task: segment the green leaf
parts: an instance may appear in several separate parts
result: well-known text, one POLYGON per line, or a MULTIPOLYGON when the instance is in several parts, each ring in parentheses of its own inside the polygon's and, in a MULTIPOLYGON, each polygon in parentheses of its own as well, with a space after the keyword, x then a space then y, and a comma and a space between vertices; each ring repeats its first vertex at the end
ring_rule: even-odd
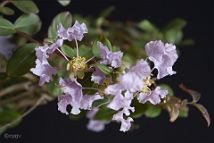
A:
POLYGON ((105 38, 104 41, 104 45, 105 45, 110 49, 108 50, 112 51, 112 45, 110 41, 108 40, 110 39, 105 38))
POLYGON ((61 12, 63 13, 59 13, 53 20, 48 30, 48 38, 53 39, 51 40, 55 40, 57 37, 57 26, 60 24, 62 24, 64 28, 67 28, 71 26, 72 20, 72 16, 70 12, 61 12))
POLYGON ((66 56, 71 58, 76 56, 76 50, 75 50, 69 46, 65 44, 64 43, 61 47, 62 52, 63 52, 66 56))
POLYGON ((24 45, 25 46, 19 48, 15 51, 13 55, 8 62, 7 67, 7 72, 10 76, 11 75, 17 76, 22 75, 28 72, 29 72, 30 68, 32 68, 34 66, 35 62, 35 50, 36 44, 31 43, 24 45))
POLYGON ((186 118, 188 117, 189 109, 187 106, 183 106, 185 107, 181 107, 179 111, 179 117, 186 118))
MULTIPOLYGON (((84 46, 86 45, 81 45, 79 48, 79 56, 86 57, 84 58, 88 59, 93 57, 92 49, 88 47, 84 46)), ((76 52, 76 49, 75 50, 76 52)))
POLYGON ((68 6, 70 4, 71 0, 56 0, 63 6, 68 6))
POLYGON ((14 10, 8 7, 0 7, 0 13, 7 15, 13 15, 15 13, 14 10))
POLYGON ((58 96, 63 93, 62 92, 62 91, 60 87, 56 85, 58 85, 58 80, 54 80, 50 81, 47 85, 48 89, 47 87, 49 94, 50 92, 50 95, 54 96, 58 96))
POLYGON ((152 32, 159 31, 157 29, 150 21, 146 20, 142 20, 138 25, 139 28, 147 32, 152 32))
POLYGON ((9 21, 6 19, 2 17, 0 17, 0 35, 3 36, 10 35, 15 33, 15 29, 13 24, 9 21))
POLYGON ((194 103, 195 104, 191 104, 194 106, 201 112, 203 116, 206 120, 207 121, 207 125, 210 126, 211 120, 210 121, 210 116, 207 110, 203 105, 194 103))
POLYGON ((160 115, 161 111, 161 108, 153 105, 149 105, 151 106, 148 106, 148 108, 145 112, 145 116, 150 118, 154 118, 160 115))
POLYGON ((19 17, 15 22, 15 24, 14 24, 17 31, 20 31, 26 33, 30 35, 33 35, 37 33, 41 28, 41 23, 40 18, 36 15, 32 13, 30 14, 24 14, 19 17))
POLYGON ((103 98, 105 99, 100 99, 93 102, 92 107, 100 107, 109 103, 110 99, 108 98, 103 98))
POLYGON ((94 56, 99 58, 100 56, 100 51, 98 47, 97 46, 97 41, 96 39, 93 43, 92 48, 92 52, 94 56))
POLYGON ((159 87, 160 85, 161 89, 164 89, 168 91, 168 95, 173 96, 174 95, 174 91, 173 90, 169 85, 165 84, 160 84, 159 87))
POLYGON ((11 3, 15 5, 18 9, 25 13, 38 13, 39 11, 38 7, 37 6, 33 1, 29 0, 25 1, 27 0, 12 0, 11 3))
POLYGON ((139 103, 139 101, 135 99, 134 99, 132 103, 132 106, 135 107, 135 112, 132 112, 131 115, 132 117, 137 118, 142 117, 140 116, 144 115, 145 111, 148 109, 148 105, 147 104, 143 104, 139 103))
POLYGON ((113 116, 113 115, 117 112, 113 110, 106 107, 101 107, 96 114, 94 118, 94 119, 98 120, 102 120, 107 121, 111 120, 113 116))
POLYGON ((105 65, 101 64, 96 64, 96 65, 103 73, 107 75, 111 73, 113 71, 110 69, 108 69, 110 68, 105 65))

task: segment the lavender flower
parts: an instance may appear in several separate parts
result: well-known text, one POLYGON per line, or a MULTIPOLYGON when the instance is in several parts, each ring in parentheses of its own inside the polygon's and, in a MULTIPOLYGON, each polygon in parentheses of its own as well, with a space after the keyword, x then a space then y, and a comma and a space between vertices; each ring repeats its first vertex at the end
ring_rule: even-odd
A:
POLYGON ((87 128, 92 131, 97 132, 103 131, 105 128, 105 124, 107 124, 107 122, 105 121, 95 120, 93 119, 99 109, 97 108, 96 108, 92 110, 87 112, 87 115, 86 115, 89 120, 89 123, 87 124, 87 128))
POLYGON ((40 76, 39 84, 40 86, 44 84, 45 82, 49 82, 52 78, 52 75, 56 74, 57 70, 56 72, 56 69, 50 66, 47 61, 45 61, 41 62, 38 58, 36 61, 36 67, 31 69, 31 70, 35 75, 40 76))
POLYGON ((116 111, 120 111, 114 115, 112 119, 117 121, 120 122, 121 122, 121 126, 120 130, 124 132, 129 130, 130 126, 131 128, 131 124, 130 122, 134 120, 130 117, 129 117, 126 119, 124 119, 124 115, 128 116, 130 115, 130 111, 134 112, 135 110, 135 108, 130 106, 132 101, 133 97, 132 93, 131 93, 127 91, 126 91, 124 96, 121 94, 115 95, 113 99, 109 105, 107 107, 116 111))
POLYGON ((104 81, 105 77, 105 75, 99 68, 95 68, 95 71, 92 73, 91 80, 92 81, 95 83, 100 84, 104 81))
POLYGON ((58 26, 58 31, 57 29, 58 35, 59 37, 65 40, 67 40, 71 41, 76 40, 81 41, 83 38, 85 33, 89 32, 88 31, 86 26, 85 23, 80 24, 77 20, 73 26, 68 28, 67 30, 61 25, 58 26))
POLYGON ((13 52, 16 47, 14 44, 10 43, 10 41, 9 41, 11 37, 9 36, 0 36, 0 55, 4 56, 6 60, 7 59, 8 60, 12 55, 13 52))
POLYGON ((176 49, 175 45, 170 44, 166 43, 164 46, 164 43, 161 41, 152 41, 148 43, 147 43, 145 47, 146 49, 147 54, 152 62, 154 62, 154 69, 155 67, 158 71, 158 73, 157 78, 159 79, 164 77, 168 75, 172 75, 176 73, 176 72, 172 70, 172 67, 176 61, 178 57, 176 50, 176 49))
POLYGON ((107 94, 111 94, 114 95, 115 93, 115 91, 123 90, 127 90, 131 92, 133 92, 140 91, 145 85, 144 81, 143 81, 146 77, 150 76, 151 72, 151 70, 148 64, 148 63, 143 60, 139 60, 136 65, 131 68, 128 72, 121 75, 118 79, 119 83, 113 84, 114 85, 110 85, 105 89, 105 93, 107 94))
POLYGON ((63 92, 66 94, 63 96, 67 98, 59 97, 58 99, 58 103, 59 101, 58 105, 59 107, 57 108, 62 110, 60 110, 62 113, 66 113, 61 111, 67 110, 66 109, 62 109, 62 108, 67 107, 68 103, 72 106, 72 108, 71 113, 76 115, 80 113, 81 104, 82 96, 83 98, 82 88, 81 84, 77 82, 78 81, 74 78, 69 78, 71 79, 65 79, 67 80, 60 79, 59 83, 62 88, 63 92), (67 103, 64 105, 60 103, 62 103, 67 103), (67 97, 70 96, 69 98, 67 97))
POLYGON ((65 94, 58 98, 58 109, 63 113, 67 114, 67 113, 66 109, 67 105, 71 105, 72 107, 71 113, 76 115, 80 113, 80 109, 89 110, 91 110, 92 106, 92 103, 96 100, 103 99, 103 97, 102 97, 97 93, 94 95, 85 95, 83 96, 82 90, 82 86, 80 83, 79 84, 75 78, 72 78, 68 79, 64 79, 66 80, 60 79, 59 83, 62 88, 62 89, 65 94))
POLYGON ((104 64, 108 65, 107 64, 114 68, 117 68, 121 66, 121 61, 123 54, 121 51, 116 52, 112 52, 107 48, 109 47, 104 46, 101 42, 97 42, 97 45, 100 51, 100 55, 102 59, 100 63, 104 64))
POLYGON ((152 104, 155 105, 161 102, 161 98, 164 98, 168 93, 168 91, 163 89, 162 90, 159 86, 157 87, 153 90, 153 91, 145 93, 141 92, 138 97, 139 98, 137 98, 139 102, 144 104, 145 103, 148 101, 152 104))

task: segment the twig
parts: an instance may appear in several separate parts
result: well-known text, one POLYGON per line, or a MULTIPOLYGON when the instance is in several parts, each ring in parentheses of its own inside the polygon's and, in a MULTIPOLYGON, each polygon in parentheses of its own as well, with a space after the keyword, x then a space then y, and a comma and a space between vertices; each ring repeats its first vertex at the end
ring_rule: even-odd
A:
POLYGON ((40 42, 32 38, 32 37, 25 33, 20 31, 17 31, 17 35, 18 34, 23 37, 24 37, 30 41, 34 43, 36 43, 40 45, 42 45, 40 42))

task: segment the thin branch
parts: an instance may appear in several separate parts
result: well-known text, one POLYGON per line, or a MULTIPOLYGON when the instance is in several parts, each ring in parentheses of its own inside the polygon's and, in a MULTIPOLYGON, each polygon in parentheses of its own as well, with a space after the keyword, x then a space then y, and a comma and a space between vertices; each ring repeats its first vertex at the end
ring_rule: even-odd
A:
POLYGON ((77 51, 76 55, 77 53, 77 57, 79 57, 79 48, 77 40, 75 38, 76 49, 77 47, 76 53, 77 51))
POLYGON ((40 45, 42 45, 40 42, 32 38, 32 37, 25 33, 20 31, 17 31, 17 35, 18 34, 21 36, 34 43, 36 43, 40 45))

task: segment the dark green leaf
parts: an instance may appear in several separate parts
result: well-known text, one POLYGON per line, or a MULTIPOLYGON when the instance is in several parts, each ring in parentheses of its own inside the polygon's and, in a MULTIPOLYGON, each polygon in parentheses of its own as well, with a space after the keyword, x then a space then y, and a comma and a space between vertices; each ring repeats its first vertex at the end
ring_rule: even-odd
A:
POLYGON ((71 57, 76 57, 76 50, 75 50, 69 46, 65 44, 64 43, 61 47, 62 52, 68 57, 73 58, 71 57))
POLYGON ((111 73, 113 71, 110 69, 108 69, 110 68, 105 65, 101 64, 96 64, 96 65, 103 73, 107 75, 111 73))
POLYGON ((146 104, 142 104, 138 102, 140 101, 136 100, 133 100, 132 105, 134 108, 135 106, 135 112, 132 112, 131 115, 132 117, 137 118, 141 117, 145 112, 148 108, 148 105, 146 104))
POLYGON ((35 62, 35 50, 36 44, 31 43, 24 45, 25 46, 19 48, 15 51, 13 55, 8 62, 7 67, 7 73, 10 75, 16 75, 16 76, 25 74, 25 73, 29 72, 30 68, 32 68, 34 66, 35 62))
MULTIPOLYGON (((92 49, 91 48, 84 46, 86 45, 81 45, 79 48, 79 56, 84 57, 87 59, 88 59, 93 57, 92 49)), ((76 49, 75 50, 76 52, 76 49)))
POLYGON ((55 80, 55 79, 51 81, 47 84, 48 89, 47 87, 49 94, 50 92, 50 95, 54 96, 58 96, 63 93, 62 92, 62 91, 60 87, 56 85, 58 85, 58 80, 55 80))
POLYGON ((17 31, 20 31, 26 33, 30 35, 34 35, 35 34, 40 30, 41 26, 41 22, 38 16, 32 13, 30 14, 24 14, 18 18, 15 22, 15 24, 14 24, 17 31))
POLYGON ((150 118, 154 118, 160 115, 161 111, 161 108, 153 105, 149 105, 151 106, 148 106, 147 110, 145 112, 145 116, 150 118))
POLYGON ((175 29, 172 29, 165 31, 164 34, 166 41, 170 43, 174 43, 177 44, 181 42, 183 35, 182 31, 180 30, 175 29))
POLYGON ((95 57, 100 57, 100 51, 98 47, 97 46, 97 41, 96 39, 93 43, 92 48, 92 52, 95 57))
POLYGON ((211 120, 210 121, 210 116, 207 110, 203 105, 194 103, 195 104, 191 104, 194 106, 201 112, 203 116, 206 120, 207 121, 207 125, 210 126, 211 120))
POLYGON ((106 107, 101 107, 97 113, 96 114, 94 118, 94 119, 98 120, 102 120, 107 121, 111 120, 113 116, 113 115, 117 112, 113 110, 106 107))
POLYGON ((0 13, 2 13, 6 15, 13 15, 15 13, 14 10, 8 7, 0 7, 0 13))
POLYGON ((39 11, 38 7, 37 6, 33 1, 29 0, 25 1, 27 0, 12 0, 11 2, 20 10, 25 13, 38 13, 39 11))
POLYGON ((112 45, 110 41, 108 40, 110 39, 105 38, 104 41, 104 45, 105 45, 110 49, 108 50, 112 51, 112 45))
POLYGON ((67 28, 71 26, 72 20, 72 16, 70 12, 61 12, 63 13, 59 13, 53 20, 48 30, 48 38, 53 39, 51 40, 55 40, 57 37, 57 27, 60 23, 61 24, 65 27, 63 28, 67 28))
POLYGON ((0 34, 1 36, 10 35, 15 33, 15 29, 13 24, 9 21, 6 19, 2 17, 0 17, 0 34))

